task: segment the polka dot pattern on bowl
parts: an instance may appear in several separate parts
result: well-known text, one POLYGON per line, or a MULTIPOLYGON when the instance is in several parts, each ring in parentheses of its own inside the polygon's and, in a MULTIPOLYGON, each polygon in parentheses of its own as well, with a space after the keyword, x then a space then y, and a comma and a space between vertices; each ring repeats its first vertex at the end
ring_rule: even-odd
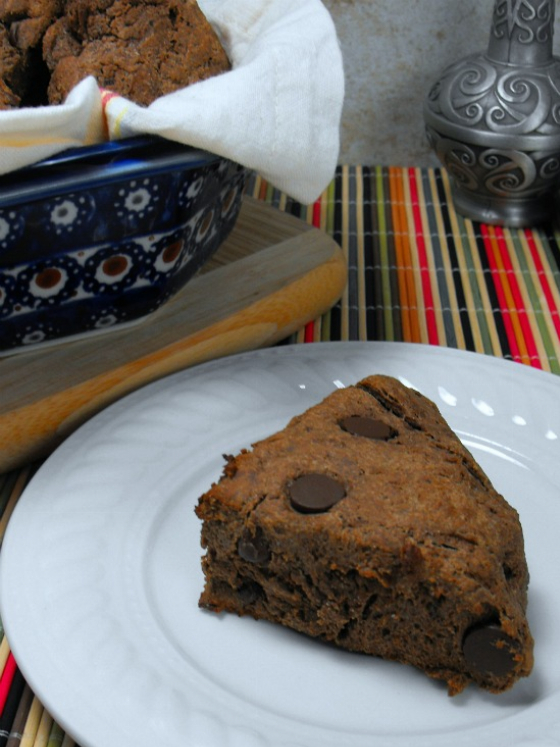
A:
POLYGON ((110 327, 149 315, 180 289, 213 254, 233 227, 240 208, 245 179, 245 169, 224 159, 216 159, 199 167, 159 173, 70 192, 37 202, 32 201, 0 209, 0 352, 110 327))

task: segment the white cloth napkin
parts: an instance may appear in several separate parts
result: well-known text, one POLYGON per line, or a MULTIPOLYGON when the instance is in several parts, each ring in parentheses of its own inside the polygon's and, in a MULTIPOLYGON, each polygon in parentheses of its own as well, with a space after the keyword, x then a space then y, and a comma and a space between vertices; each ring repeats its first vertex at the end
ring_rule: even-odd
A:
POLYGON ((343 63, 333 21, 320 0, 199 0, 200 7, 219 35, 232 63, 231 71, 159 98, 147 107, 141 107, 119 96, 99 90, 92 77, 80 82, 62 105, 0 112, 0 174, 32 163, 69 147, 149 133, 204 149, 229 158, 257 172, 274 186, 305 204, 313 202, 328 185, 334 174, 339 152, 339 129, 344 93, 343 63))

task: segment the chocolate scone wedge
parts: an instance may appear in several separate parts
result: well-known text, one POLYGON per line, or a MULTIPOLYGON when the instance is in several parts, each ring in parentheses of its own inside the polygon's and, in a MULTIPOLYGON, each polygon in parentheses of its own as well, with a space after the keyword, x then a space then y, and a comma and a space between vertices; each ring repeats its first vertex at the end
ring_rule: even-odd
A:
POLYGON ((148 105, 159 97, 226 71, 230 69, 230 63, 218 37, 195 0, 65 0, 63 14, 48 28, 43 41, 43 56, 50 72, 48 99, 51 104, 61 103, 75 85, 88 76, 94 76, 100 86, 126 97, 140 105, 148 105))
POLYGON ((335 391, 322 402, 292 420, 285 429, 228 458, 221 479, 200 498, 195 511, 202 522, 203 569, 206 579, 199 606, 217 612, 224 611, 266 619, 347 649, 411 665, 447 683, 449 695, 456 695, 472 682, 493 693, 504 692, 533 669, 533 642, 526 616, 529 577, 519 516, 499 493, 430 400, 391 377, 373 375, 352 386, 335 391))

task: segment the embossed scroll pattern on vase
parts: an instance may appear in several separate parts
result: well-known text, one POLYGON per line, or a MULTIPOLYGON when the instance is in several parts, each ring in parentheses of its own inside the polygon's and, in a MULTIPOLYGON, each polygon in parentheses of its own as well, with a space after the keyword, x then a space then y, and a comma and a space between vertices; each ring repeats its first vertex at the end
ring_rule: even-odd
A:
POLYGON ((545 0, 541 0, 536 6, 527 0, 498 0, 495 6, 492 29, 492 34, 497 38, 511 37, 516 26, 522 32, 519 37, 519 42, 527 44, 537 41, 539 43, 546 43, 552 39, 553 6, 545 0))
POLYGON ((482 195, 486 199, 518 199, 516 206, 532 204, 529 217, 533 216, 534 201, 557 186, 560 175, 560 61, 552 55, 555 6, 553 0, 496 0, 487 52, 470 55, 447 68, 431 89, 426 99, 424 112, 430 144, 460 189, 470 192, 471 201, 482 195))

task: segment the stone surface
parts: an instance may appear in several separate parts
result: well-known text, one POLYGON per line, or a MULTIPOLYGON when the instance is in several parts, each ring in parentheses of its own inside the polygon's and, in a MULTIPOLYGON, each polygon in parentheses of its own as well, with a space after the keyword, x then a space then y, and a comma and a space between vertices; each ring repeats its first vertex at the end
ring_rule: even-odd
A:
MULTIPOLYGON (((470 53, 487 49, 494 0, 346 0, 323 0, 335 22, 344 58, 346 82, 346 93, 341 132, 340 163, 406 166, 432 166, 439 165, 425 138, 422 114, 422 103, 431 83, 445 66, 470 53)), ((557 14, 555 54, 560 54, 560 14, 557 14)))

